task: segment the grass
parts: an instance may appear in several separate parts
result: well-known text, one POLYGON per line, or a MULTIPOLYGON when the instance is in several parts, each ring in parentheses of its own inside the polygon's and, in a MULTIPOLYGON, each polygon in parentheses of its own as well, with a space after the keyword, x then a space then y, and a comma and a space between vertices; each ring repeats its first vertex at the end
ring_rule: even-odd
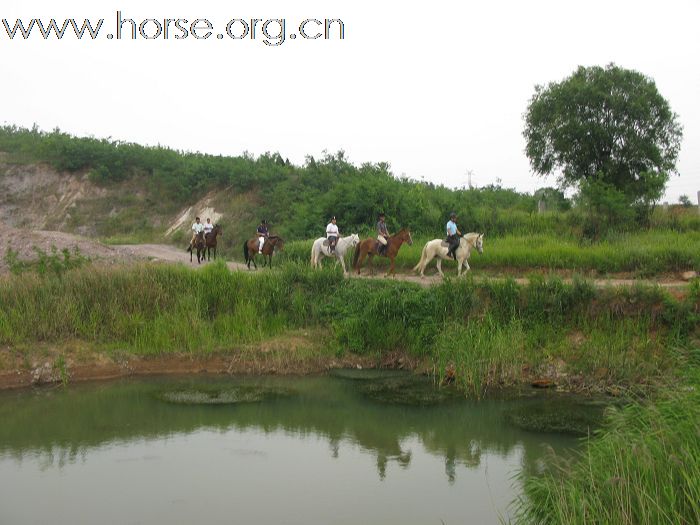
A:
POLYGON ((597 290, 582 280, 568 285, 557 279, 535 279, 525 287, 511 280, 479 283, 466 279, 427 288, 404 282, 343 279, 337 268, 312 271, 304 265, 289 263, 266 273, 230 272, 221 261, 194 272, 185 266, 159 265, 68 270, 59 277, 29 273, 0 279, 0 344, 25 348, 35 344, 81 341, 138 355, 181 353, 205 355, 279 337, 297 329, 327 330, 329 351, 341 356, 344 352, 377 356, 398 350, 434 362, 440 375, 450 368, 456 369, 458 383, 477 395, 496 385, 518 382, 524 375, 561 376, 561 382, 576 386, 576 378, 587 384, 594 379, 600 388, 613 384, 626 389, 657 382, 671 374, 697 323, 697 289, 680 301, 653 287, 597 290))
POLYGON ((589 440, 577 461, 569 462, 553 457, 548 463, 548 469, 540 476, 524 475, 525 494, 518 502, 516 522, 539 524, 581 524, 598 523, 667 525, 700 523, 700 372, 696 364, 684 388, 676 390, 653 403, 636 403, 610 413, 605 427, 589 440))

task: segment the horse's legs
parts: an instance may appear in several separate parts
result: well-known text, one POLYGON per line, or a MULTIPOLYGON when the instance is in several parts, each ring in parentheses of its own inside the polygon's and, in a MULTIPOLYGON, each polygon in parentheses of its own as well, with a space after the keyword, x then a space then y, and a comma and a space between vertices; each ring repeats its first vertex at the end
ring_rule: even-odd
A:
POLYGON ((395 259, 394 257, 390 257, 390 268, 385 277, 392 275, 395 277, 395 259))
POLYGON ((442 260, 439 256, 437 259, 436 265, 439 275, 444 278, 444 275, 442 271, 441 264, 442 260))
POLYGON ((361 267, 367 254, 365 251, 364 253, 360 247, 360 253, 359 257, 357 261, 357 265, 356 270, 357 270, 357 274, 360 275, 361 269, 361 267))
POLYGON ((346 278, 348 276, 348 272, 347 272, 343 257, 336 257, 336 260, 339 261, 342 267, 343 271, 343 274, 346 278))
POLYGON ((420 268, 420 277, 424 279, 424 272, 425 270, 432 260, 432 257, 430 257, 426 255, 426 260, 421 263, 420 268))
POLYGON ((369 270, 370 274, 370 275, 374 275, 374 269, 372 263, 372 261, 374 256, 372 253, 368 252, 368 261, 367 266, 369 270))

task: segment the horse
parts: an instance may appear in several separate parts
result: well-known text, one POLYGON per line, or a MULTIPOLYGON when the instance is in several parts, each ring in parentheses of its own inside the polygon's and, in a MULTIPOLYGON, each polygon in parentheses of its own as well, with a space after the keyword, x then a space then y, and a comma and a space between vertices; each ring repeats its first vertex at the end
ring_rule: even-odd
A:
MULTIPOLYGON (((275 250, 283 251, 284 246, 284 242, 282 238, 278 236, 269 236, 265 241, 262 252, 263 258, 263 266, 265 265, 266 257, 269 259, 269 266, 271 267, 272 256, 275 250)), ((250 270, 250 263, 252 262, 256 270, 257 268, 255 258, 258 253, 259 242, 258 237, 255 237, 244 242, 243 247, 243 253, 245 262, 250 270)))
POLYGON ((322 257, 335 257, 340 263, 343 269, 344 276, 348 275, 345 264, 344 257, 348 249, 356 246, 359 242, 359 235, 354 234, 338 239, 334 252, 330 250, 325 237, 320 238, 314 241, 311 251, 311 264, 312 268, 317 268, 321 266, 321 261, 322 257))
MULTIPOLYGON (((424 276, 424 271, 427 265, 436 257, 438 258, 436 264, 439 275, 445 278, 441 268, 441 263, 443 259, 452 259, 447 255, 449 247, 447 242, 442 239, 435 239, 426 243, 422 251, 421 258, 417 265, 413 269, 413 271, 419 271, 422 279, 424 276)), ((471 232, 463 236, 459 239, 459 245, 455 251, 458 266, 457 271, 458 278, 461 274, 463 265, 466 271, 470 270, 468 259, 471 253, 471 249, 475 248, 480 254, 483 253, 483 240, 484 234, 475 233, 471 232)))
POLYGON ((205 254, 206 244, 204 236, 204 232, 203 231, 196 234, 194 244, 191 244, 187 250, 190 252, 190 261, 193 262, 193 248, 196 248, 197 254, 198 264, 205 259, 205 254))
POLYGON ((222 234, 222 228, 219 224, 215 224, 211 232, 205 235, 205 239, 207 255, 207 260, 211 260, 211 251, 213 248, 214 258, 216 260, 217 241, 217 237, 222 234))
MULTIPOLYGON (((410 246, 413 243, 409 228, 402 228, 399 232, 387 239, 387 245, 385 251, 382 255, 389 258, 391 262, 390 270, 387 272, 386 277, 390 274, 395 274, 395 259, 402 244, 406 241, 410 246)), ((371 262, 374 255, 379 255, 378 250, 379 241, 374 238, 369 238, 360 242, 355 249, 353 260, 353 266, 359 276, 360 269, 365 257, 369 255, 368 266, 373 273, 371 262)))

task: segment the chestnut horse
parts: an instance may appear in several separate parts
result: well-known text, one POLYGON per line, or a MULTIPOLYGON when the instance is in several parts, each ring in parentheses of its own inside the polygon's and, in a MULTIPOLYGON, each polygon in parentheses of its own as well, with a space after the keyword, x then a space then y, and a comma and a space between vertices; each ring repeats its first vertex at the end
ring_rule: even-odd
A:
MULTIPOLYGON (((391 262, 390 268, 386 275, 395 274, 395 259, 402 244, 406 241, 410 246, 413 243, 409 228, 402 228, 399 232, 387 239, 387 245, 385 251, 382 255, 389 258, 391 262)), ((360 268, 366 256, 368 256, 368 267, 373 273, 372 266, 372 257, 379 254, 378 249, 379 241, 374 238, 369 238, 360 242, 355 249, 353 260, 353 267, 360 275, 360 268)))
POLYGON ((190 259, 193 263, 193 249, 196 248, 197 254, 198 264, 205 259, 206 242, 204 236, 204 231, 197 233, 194 243, 186 250, 190 252, 190 259))
POLYGON ((211 252, 213 248, 214 258, 216 260, 217 241, 217 237, 222 234, 222 228, 219 224, 215 224, 211 232, 205 235, 206 248, 207 252, 207 260, 211 260, 211 252))
MULTIPOLYGON (((269 266, 271 267, 272 256, 275 250, 283 251, 284 246, 284 242, 282 238, 278 236, 269 236, 265 241, 262 252, 263 258, 263 266, 265 265, 266 259, 269 260, 269 266)), ((259 244, 258 237, 255 237, 244 242, 243 247, 243 251, 245 262, 250 270, 250 263, 252 262, 256 270, 257 268, 255 258, 258 253, 258 248, 259 244)))

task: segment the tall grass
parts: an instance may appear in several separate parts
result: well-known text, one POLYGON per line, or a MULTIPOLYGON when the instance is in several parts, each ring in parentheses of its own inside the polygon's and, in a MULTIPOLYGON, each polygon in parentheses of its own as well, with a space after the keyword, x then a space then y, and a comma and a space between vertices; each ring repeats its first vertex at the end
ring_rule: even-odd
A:
POLYGON ((337 268, 312 271, 304 264, 285 263, 280 269, 263 273, 231 272, 221 262, 196 271, 172 265, 104 269, 86 268, 66 272, 61 278, 28 274, 0 279, 0 344, 28 347, 37 342, 86 341, 99 346, 141 354, 226 351, 303 327, 322 328, 337 351, 379 355, 396 349, 434 360, 442 374, 449 367, 456 369, 460 383, 478 393, 497 383, 517 381, 524 366, 534 374, 562 373, 571 377, 593 373, 603 382, 627 386, 654 381, 674 368, 676 355, 669 347, 681 346, 698 323, 698 293, 680 302, 655 288, 597 290, 582 280, 569 285, 557 279, 535 279, 526 287, 511 281, 478 283, 468 279, 427 288, 404 282, 345 279, 337 268))
POLYGON ((548 470, 541 475, 525 477, 525 494, 518 502, 517 523, 550 524, 584 524, 597 523, 667 525, 700 523, 700 372, 697 367, 691 370, 689 384, 683 389, 677 390, 655 403, 637 403, 609 414, 606 427, 589 440, 577 461, 572 463, 554 459, 550 460, 548 470))

